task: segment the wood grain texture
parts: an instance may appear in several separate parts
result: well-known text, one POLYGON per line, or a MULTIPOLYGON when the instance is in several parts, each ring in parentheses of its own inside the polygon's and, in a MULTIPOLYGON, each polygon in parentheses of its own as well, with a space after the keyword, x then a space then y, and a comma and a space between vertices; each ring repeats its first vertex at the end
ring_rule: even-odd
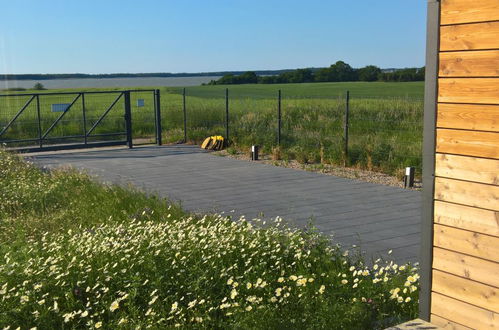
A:
POLYGON ((438 83, 438 102, 457 103, 486 104, 499 104, 499 79, 493 78, 439 78, 438 83))
POLYGON ((489 50, 487 51, 471 51, 440 53, 439 62, 439 77, 499 77, 499 50, 489 50))
POLYGON ((430 319, 431 323, 443 329, 448 330, 472 330, 474 329, 459 324, 448 320, 434 314, 431 314, 431 318, 430 319))
POLYGON ((442 154, 436 154, 435 176, 437 176, 463 180, 472 181, 480 183, 492 184, 499 185, 499 160, 493 159, 488 159, 465 156, 442 154))
POLYGON ((454 227, 489 235, 499 237, 499 211, 492 211, 439 201, 435 201, 434 206, 434 221, 435 223, 454 227))
POLYGON ((498 263, 474 257, 457 252, 434 247, 433 252, 433 268, 447 272, 494 287, 499 288, 499 267, 498 263))
POLYGON ((441 24, 455 24, 499 20, 499 0, 473 0, 472 5, 470 5, 470 0, 441 0, 441 24))
POLYGON ((460 204, 497 211, 499 211, 499 186, 489 185, 462 181, 438 177, 435 180, 435 199, 448 202, 460 204))
POLYGON ((431 295, 432 303, 431 313, 474 329, 497 329, 499 326, 499 314, 452 298, 447 297, 433 291, 431 295))
POLYGON ((499 22, 487 22, 485 23, 481 23, 458 25, 440 26, 440 51, 478 50, 491 49, 499 49, 499 22))
POLYGON ((481 258, 499 263, 499 238, 455 228, 441 225, 436 223, 434 226, 434 246, 481 258))
POLYGON ((449 128, 462 129, 477 130, 499 132, 499 105, 460 104, 452 104, 440 103, 438 104, 437 119, 437 127, 442 128, 449 128))
POLYGON ((432 279, 432 291, 451 297, 488 310, 499 314, 499 289, 494 287, 483 284, 467 279, 434 269, 432 279))
POLYGON ((493 132, 472 131, 462 130, 441 129, 437 129, 436 140, 436 151, 440 153, 449 153, 461 155, 499 159, 499 133, 493 132))

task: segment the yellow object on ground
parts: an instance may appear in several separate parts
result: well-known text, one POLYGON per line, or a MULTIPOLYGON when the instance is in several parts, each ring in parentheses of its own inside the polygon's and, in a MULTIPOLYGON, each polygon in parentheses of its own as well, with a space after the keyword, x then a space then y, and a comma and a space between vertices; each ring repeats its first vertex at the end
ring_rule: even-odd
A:
POLYGON ((208 150, 221 150, 223 149, 225 144, 224 141, 224 137, 222 136, 210 136, 205 139, 201 145, 201 148, 208 150))
POLYGON ((203 142, 201 145, 201 148, 206 149, 210 146, 211 146, 212 142, 212 138, 211 137, 207 137, 203 142))

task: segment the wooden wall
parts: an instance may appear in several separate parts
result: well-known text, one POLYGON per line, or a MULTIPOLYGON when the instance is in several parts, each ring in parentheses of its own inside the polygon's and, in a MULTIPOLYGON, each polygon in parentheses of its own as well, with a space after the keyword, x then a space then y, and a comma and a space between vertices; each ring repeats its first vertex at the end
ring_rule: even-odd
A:
POLYGON ((433 253, 431 299, 431 323, 451 329, 499 329, 499 0, 440 0, 440 24, 437 97, 433 239, 433 253))

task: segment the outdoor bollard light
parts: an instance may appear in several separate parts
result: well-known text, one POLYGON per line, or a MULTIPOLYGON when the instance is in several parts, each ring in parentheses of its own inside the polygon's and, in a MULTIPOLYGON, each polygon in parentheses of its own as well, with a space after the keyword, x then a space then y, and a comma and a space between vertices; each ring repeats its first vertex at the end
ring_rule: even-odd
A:
POLYGON ((258 145, 252 145, 251 150, 251 159, 254 161, 258 160, 258 152, 259 148, 258 145))
POLYGON ((404 188, 410 188, 414 187, 414 183, 415 169, 414 167, 406 167, 405 171, 404 182, 404 188))

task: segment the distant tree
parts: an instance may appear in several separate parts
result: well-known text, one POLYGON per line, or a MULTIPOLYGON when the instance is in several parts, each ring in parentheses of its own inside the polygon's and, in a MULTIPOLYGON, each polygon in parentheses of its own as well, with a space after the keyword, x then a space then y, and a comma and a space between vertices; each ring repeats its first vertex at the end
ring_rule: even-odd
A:
POLYGON ((276 77, 276 83, 290 83, 293 79, 294 81, 294 76, 293 71, 288 71, 290 72, 284 72, 280 74, 276 77))
POLYGON ((232 74, 227 74, 229 75, 225 75, 216 81, 216 84, 222 85, 229 84, 233 84, 234 82, 234 77, 236 77, 232 74))
POLYGON ((225 75, 216 81, 210 81, 209 85, 215 85, 220 84, 218 85, 233 84, 240 84, 257 83, 258 81, 258 77, 255 72, 249 71, 242 74, 236 76, 236 75, 231 74, 225 75))
POLYGON ((342 61, 337 61, 335 64, 331 65, 330 70, 331 68, 331 79, 333 79, 329 81, 353 81, 357 80, 357 74, 355 70, 348 64, 342 61))
POLYGON ((259 76, 258 79, 258 83, 265 84, 272 84, 276 83, 276 80, 277 76, 269 75, 271 76, 259 76))
POLYGON ((361 81, 374 81, 378 80, 378 76, 381 72, 381 69, 378 67, 373 65, 369 65, 367 66, 359 69, 358 72, 358 79, 361 81))
POLYGON ((256 83, 258 82, 258 78, 255 72, 249 71, 235 77, 235 82, 241 84, 256 83))
POLYGON ((391 82, 400 82, 419 81, 423 81, 425 76, 424 74, 425 68, 423 67, 421 68, 413 68, 399 69, 392 72, 383 72, 378 75, 378 80, 382 81, 391 82))
POLYGON ((332 81, 332 72, 331 68, 321 68, 315 73, 314 77, 314 81, 319 82, 325 82, 332 81))
POLYGON ((42 83, 37 82, 34 86, 33 89, 36 90, 45 90, 45 88, 42 83))
POLYGON ((300 83, 311 82, 314 80, 314 76, 312 70, 308 69, 298 69, 294 71, 293 71, 289 82, 292 83, 300 83))
POLYGON ((419 81, 424 81, 425 79, 425 67, 424 67, 417 69, 416 76, 416 80, 419 81))

